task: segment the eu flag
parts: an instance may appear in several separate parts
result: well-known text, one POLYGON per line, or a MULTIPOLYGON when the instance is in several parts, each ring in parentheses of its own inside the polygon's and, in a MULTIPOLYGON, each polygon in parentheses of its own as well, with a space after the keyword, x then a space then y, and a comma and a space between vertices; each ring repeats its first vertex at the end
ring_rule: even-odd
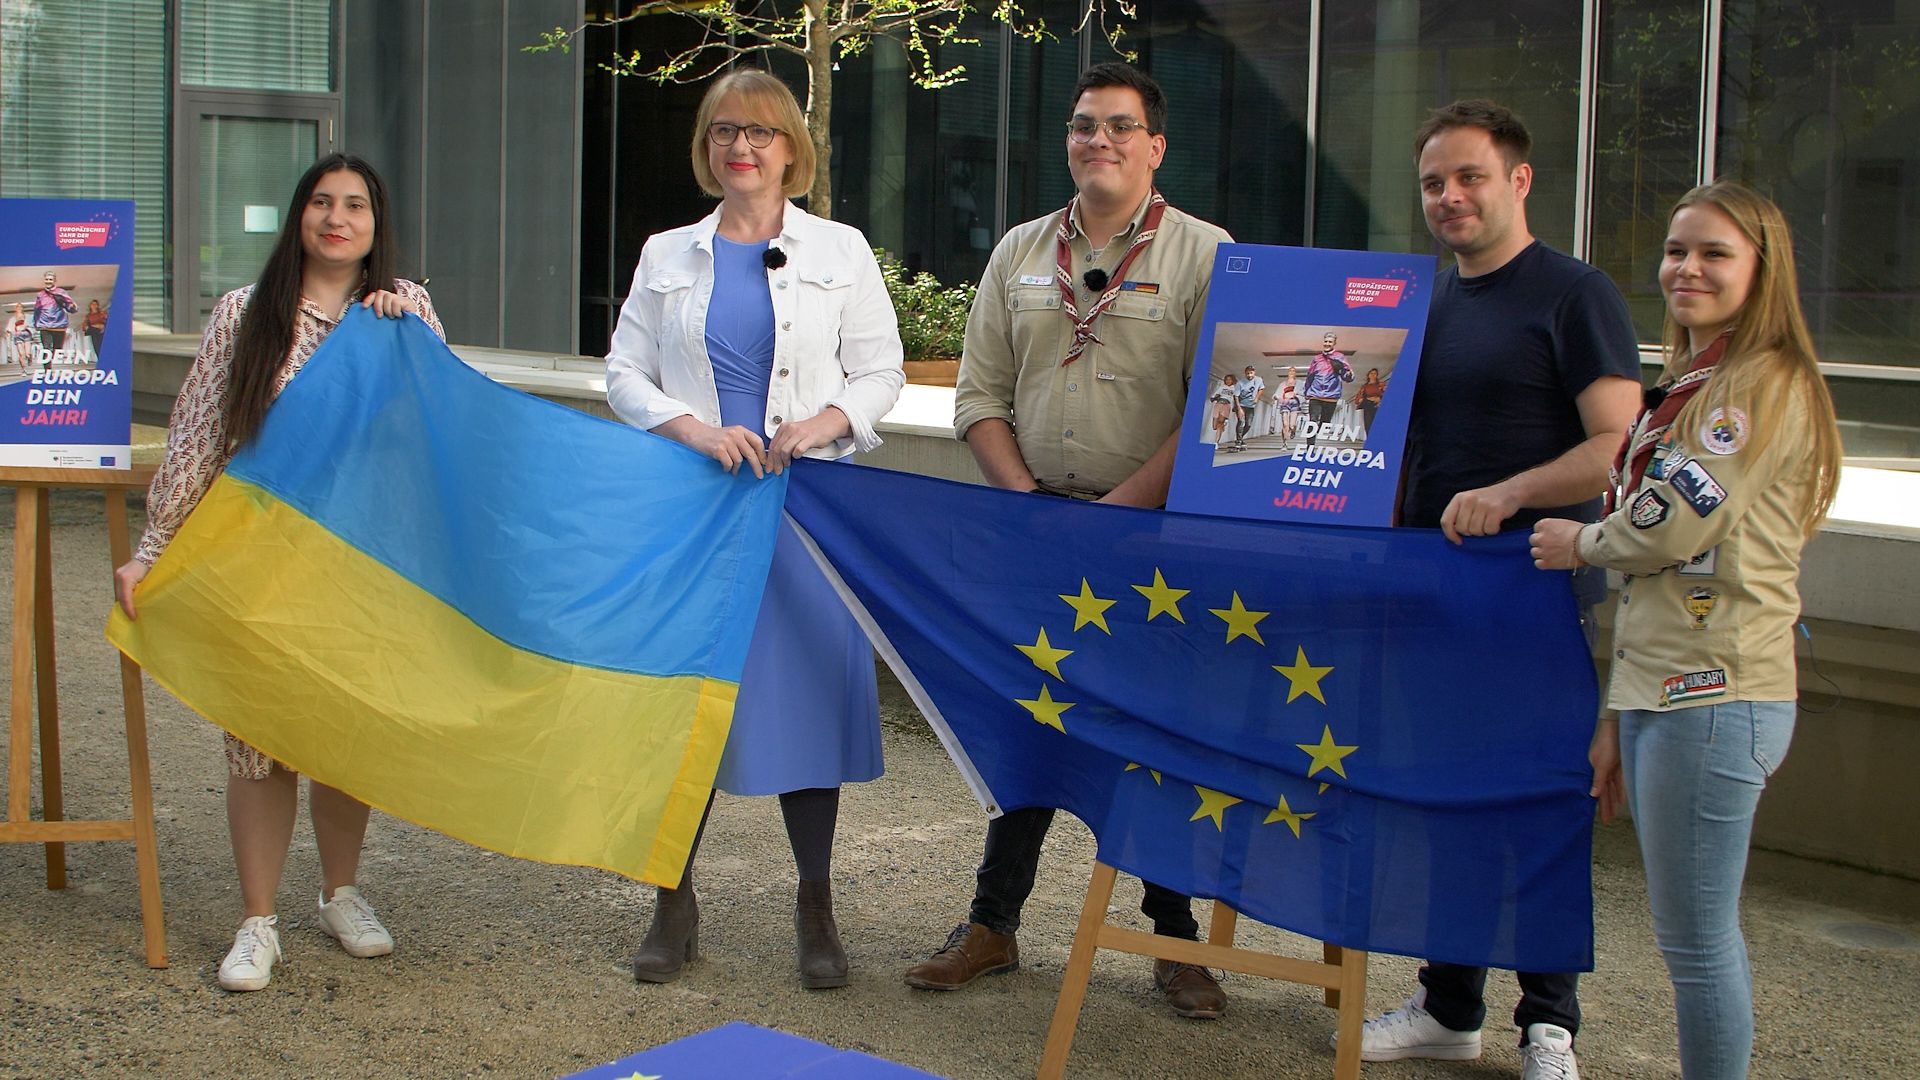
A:
POLYGON ((1259 920, 1346 947, 1523 970, 1584 971, 1592 967, 1588 742, 1596 712, 1596 684, 1566 577, 1533 569, 1520 534, 1451 545, 1434 532, 1251 522, 1078 503, 851 466, 807 462, 795 470, 787 504, 990 813, 1042 804, 1070 810, 1093 829, 1102 861, 1170 888, 1221 900, 1259 920))

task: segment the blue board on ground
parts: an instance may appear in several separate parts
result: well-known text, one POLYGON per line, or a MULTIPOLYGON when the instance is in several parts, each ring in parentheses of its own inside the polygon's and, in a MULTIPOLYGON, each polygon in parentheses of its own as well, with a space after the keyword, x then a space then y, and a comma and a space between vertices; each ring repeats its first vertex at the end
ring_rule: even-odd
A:
POLYGON ((938 1078, 926 1072, 749 1023, 737 1021, 572 1075, 572 1080, 696 1080, 724 1077, 733 1080, 909 1080, 913 1078, 938 1078))

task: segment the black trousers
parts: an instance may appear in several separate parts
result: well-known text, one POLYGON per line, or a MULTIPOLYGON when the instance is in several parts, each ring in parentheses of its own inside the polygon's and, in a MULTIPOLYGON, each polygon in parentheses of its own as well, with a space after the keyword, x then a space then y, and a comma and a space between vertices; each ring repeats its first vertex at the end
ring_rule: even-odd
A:
MULTIPOLYGON (((1044 838, 1055 816, 1054 808, 1032 808, 1007 812, 989 823, 983 860, 977 872, 976 890, 969 919, 1001 934, 1015 934, 1020 920, 1020 912, 1033 887, 1044 838)), ((1141 910, 1153 923, 1156 935, 1198 940, 1198 924, 1192 913, 1192 898, 1146 881, 1141 910)))
MULTIPOLYGON (((1427 989, 1425 1007, 1441 1025, 1456 1031, 1471 1031, 1481 1029, 1485 1019, 1484 989, 1489 969, 1429 961, 1419 972, 1420 983, 1427 989)), ((1516 972, 1523 996, 1514 1013, 1514 1022, 1522 1032, 1533 1023, 1556 1024, 1577 1035, 1581 1015, 1577 999, 1578 973, 1542 973, 1516 972)))

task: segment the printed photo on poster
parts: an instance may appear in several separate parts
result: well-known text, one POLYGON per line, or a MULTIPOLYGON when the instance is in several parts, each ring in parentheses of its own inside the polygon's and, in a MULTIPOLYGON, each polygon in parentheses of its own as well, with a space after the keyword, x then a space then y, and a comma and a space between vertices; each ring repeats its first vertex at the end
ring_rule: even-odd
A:
POLYGON ((1210 422, 1201 431, 1201 440, 1214 448, 1214 467, 1265 460, 1291 453, 1296 447, 1365 448, 1391 384, 1407 332, 1398 328, 1312 324, 1226 323, 1216 326, 1210 366, 1210 422))
POLYGON ((110 264, 57 265, 0 266, 0 312, 4 312, 4 362, 0 364, 0 386, 30 378, 33 373, 98 367, 120 267, 110 264))

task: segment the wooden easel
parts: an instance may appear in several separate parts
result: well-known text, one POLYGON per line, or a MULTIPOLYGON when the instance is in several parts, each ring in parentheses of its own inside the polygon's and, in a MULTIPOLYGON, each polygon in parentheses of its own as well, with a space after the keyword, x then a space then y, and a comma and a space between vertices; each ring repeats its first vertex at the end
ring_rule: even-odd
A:
POLYGON ((125 493, 131 488, 145 489, 155 471, 152 465, 129 469, 0 468, 0 483, 15 489, 15 537, 13 571, 11 698, 7 817, 0 825, 0 843, 45 843, 48 889, 66 886, 65 843, 69 841, 132 841, 135 847, 147 962, 154 969, 167 966, 141 670, 122 654, 120 664, 133 813, 130 819, 65 820, 63 805, 56 678, 51 535, 49 506, 51 489, 92 489, 104 492, 111 567, 122 565, 131 555, 125 493), (32 820, 30 803, 33 690, 37 685, 43 820, 32 820))
POLYGON ((1365 1014, 1366 953, 1324 943, 1322 963, 1232 947, 1237 913, 1215 900, 1207 943, 1164 937, 1108 924, 1104 919, 1118 873, 1113 867, 1096 860, 1038 1072, 1038 1080, 1062 1080, 1077 1022, 1084 1002, 1096 949, 1105 949, 1233 971, 1324 988, 1326 1005, 1338 1010, 1338 1039, 1334 1071, 1335 1080, 1357 1080, 1359 1075, 1361 1030, 1365 1014))

